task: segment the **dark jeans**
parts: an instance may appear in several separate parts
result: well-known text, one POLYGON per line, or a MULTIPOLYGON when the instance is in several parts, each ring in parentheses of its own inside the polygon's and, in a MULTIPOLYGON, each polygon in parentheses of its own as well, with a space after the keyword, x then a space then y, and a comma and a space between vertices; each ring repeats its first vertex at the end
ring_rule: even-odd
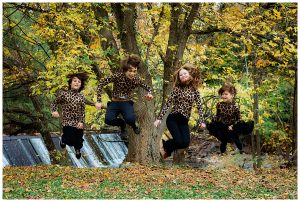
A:
POLYGON ((166 152, 169 156, 170 156, 172 152, 178 149, 188 148, 190 141, 190 133, 188 125, 188 119, 182 115, 178 113, 176 114, 169 114, 167 118, 166 123, 167 127, 173 137, 174 138, 166 141, 163 141, 163 145, 166 152))
POLYGON ((105 123, 109 125, 116 126, 125 127, 126 123, 132 127, 134 129, 137 127, 135 123, 136 119, 134 112, 133 103, 133 101, 110 101, 112 102, 108 102, 107 111, 106 109, 105 123), (123 119, 117 117, 120 113, 123 117, 123 119))
POLYGON ((63 126, 63 129, 62 142, 70 146, 75 146, 73 147, 77 150, 80 150, 83 146, 83 140, 84 142, 83 135, 83 129, 79 129, 75 127, 69 126, 63 126))

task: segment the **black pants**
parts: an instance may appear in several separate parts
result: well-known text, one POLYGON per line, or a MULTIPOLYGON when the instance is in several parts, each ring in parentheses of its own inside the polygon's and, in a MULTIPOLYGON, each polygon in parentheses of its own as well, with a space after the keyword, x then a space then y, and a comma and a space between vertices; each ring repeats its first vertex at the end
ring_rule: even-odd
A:
POLYGON ((239 134, 240 135, 242 131, 241 130, 240 123, 237 123, 239 124, 233 126, 233 130, 229 130, 228 127, 228 125, 224 124, 221 122, 213 122, 207 125, 207 129, 208 129, 210 134, 214 136, 220 141, 221 141, 220 148, 221 153, 224 153, 226 150, 227 143, 235 143, 238 149, 241 150, 242 150, 242 144, 239 138, 239 134))
POLYGON ((134 112, 133 103, 133 101, 111 101, 113 102, 108 102, 108 107, 107 107, 105 119, 105 123, 109 125, 116 126, 125 127, 126 123, 132 127, 134 129, 137 127, 135 123, 136 119, 134 112), (117 117, 120 113, 123 117, 123 119, 117 117))
POLYGON ((178 149, 182 149, 188 147, 190 143, 190 133, 188 123, 188 119, 182 115, 178 113, 176 114, 169 114, 167 118, 166 123, 167 127, 173 137, 174 138, 166 141, 163 141, 163 145, 166 152, 169 156, 170 156, 172 152, 178 149))
POLYGON ((73 147, 77 150, 80 150, 83 146, 83 140, 84 142, 83 135, 83 129, 79 129, 75 127, 69 126, 64 126, 63 129, 62 142, 70 146, 75 146, 73 147))
POLYGON ((236 143, 235 144, 239 150, 242 150, 242 144, 239 138, 239 137, 238 133, 234 130, 228 130, 228 126, 227 125, 227 130, 224 130, 223 135, 223 137, 219 139, 221 139, 220 149, 221 153, 224 153, 226 150, 227 144, 228 142, 232 143, 236 143))

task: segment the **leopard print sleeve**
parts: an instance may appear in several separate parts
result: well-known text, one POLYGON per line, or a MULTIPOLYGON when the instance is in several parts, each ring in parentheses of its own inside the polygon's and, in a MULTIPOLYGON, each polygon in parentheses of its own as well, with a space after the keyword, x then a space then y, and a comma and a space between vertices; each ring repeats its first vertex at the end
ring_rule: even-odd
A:
POLYGON ((94 106, 95 104, 95 103, 86 98, 84 98, 84 101, 86 105, 94 106))
POLYGON ((220 121, 221 117, 220 118, 221 114, 221 110, 220 105, 221 107, 220 103, 217 103, 216 108, 216 115, 214 121, 220 121))
POLYGON ((204 123, 204 119, 202 105, 201 97, 199 91, 196 90, 195 93, 195 99, 198 111, 199 116, 198 123, 198 124, 203 123, 204 123))
POLYGON ((170 96, 169 96, 167 101, 163 107, 161 112, 157 119, 160 120, 162 120, 164 116, 170 107, 173 102, 174 98, 176 94, 176 89, 178 88, 174 88, 173 91, 172 91, 170 96))
POLYGON ((234 124, 237 124, 240 120, 240 110, 238 106, 234 105, 234 124))
POLYGON ((101 96, 103 87, 108 84, 112 82, 116 79, 120 77, 121 76, 120 73, 115 73, 117 74, 113 74, 113 75, 100 80, 99 84, 97 88, 97 102, 101 103, 102 99, 101 96))
POLYGON ((214 122, 218 122, 219 121, 220 113, 220 103, 217 103, 216 106, 216 114, 213 116, 211 121, 214 122))
POLYGON ((54 112, 58 111, 58 105, 62 103, 65 99, 65 92, 63 91, 59 91, 58 95, 55 99, 51 104, 51 112, 54 112))
POLYGON ((151 88, 146 84, 142 81, 142 79, 138 77, 138 85, 142 87, 144 89, 149 93, 152 94, 151 88))
POLYGON ((83 100, 80 104, 79 116, 81 116, 79 118, 81 123, 85 123, 85 106, 86 98, 84 98, 84 97, 81 93, 82 99, 83 100))

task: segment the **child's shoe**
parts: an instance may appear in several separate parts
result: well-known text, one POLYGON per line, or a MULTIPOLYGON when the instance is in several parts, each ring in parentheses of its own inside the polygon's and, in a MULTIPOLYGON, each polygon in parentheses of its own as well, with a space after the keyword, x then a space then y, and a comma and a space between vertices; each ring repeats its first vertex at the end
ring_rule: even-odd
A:
POLYGON ((66 144, 62 142, 62 141, 61 139, 59 143, 61 148, 64 149, 66 146, 66 144))
POLYGON ((81 154, 80 150, 77 150, 76 148, 75 152, 76 158, 79 159, 81 158, 81 154))
POLYGON ((128 138, 127 131, 123 132, 121 132, 120 135, 121 140, 126 141, 128 141, 128 138))
POLYGON ((124 123, 125 124, 120 127, 121 129, 121 131, 120 136, 122 140, 127 140, 128 138, 128 136, 126 128, 126 124, 124 123))
POLYGON ((162 159, 165 159, 169 157, 171 155, 168 155, 163 146, 163 141, 165 140, 161 139, 160 144, 160 149, 159 147, 160 153, 160 155, 162 159))
POLYGON ((139 127, 135 127, 137 128, 133 129, 135 133, 135 134, 139 135, 140 133, 140 128, 139 127))
POLYGON ((162 151, 160 149, 160 155, 162 159, 165 159, 169 157, 170 156, 166 153, 168 152, 162 151))

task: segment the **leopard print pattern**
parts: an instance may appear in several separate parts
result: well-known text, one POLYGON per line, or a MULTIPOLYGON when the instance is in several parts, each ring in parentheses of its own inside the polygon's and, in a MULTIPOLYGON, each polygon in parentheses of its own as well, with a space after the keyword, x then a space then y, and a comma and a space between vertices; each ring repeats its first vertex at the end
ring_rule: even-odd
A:
POLYGON ((234 102, 230 103, 223 102, 219 102, 218 104, 217 102, 217 112, 216 116, 214 120, 221 122, 227 125, 232 125, 237 123, 240 119, 240 111, 238 107, 234 102))
POLYGON ((69 126, 76 127, 79 122, 84 123, 85 115, 85 106, 86 100, 82 94, 77 91, 73 90, 68 90, 70 91, 60 91, 59 95, 56 98, 51 104, 51 112, 58 111, 58 106, 60 105, 62 112, 61 111, 62 119, 62 126, 69 126))
POLYGON ((116 73, 111 76, 104 79, 100 80, 99 84, 97 88, 97 102, 101 102, 101 98, 102 90, 104 86, 110 83, 113 83, 113 87, 112 96, 117 98, 124 97, 128 99, 132 99, 132 95, 131 94, 133 90, 134 89, 138 86, 140 86, 150 93, 151 93, 151 88, 147 85, 138 77, 132 78, 134 79, 130 79, 124 74, 126 73, 116 73))
POLYGON ((196 103, 198 110, 199 115, 199 119, 198 123, 204 123, 203 118, 202 102, 201 101, 200 94, 196 89, 191 86, 179 86, 174 88, 172 92, 158 117, 158 120, 162 120, 163 117, 166 113, 172 104, 173 106, 170 113, 172 114, 176 113, 180 113, 181 114, 188 119, 190 119, 189 118, 191 114, 191 110, 194 102, 196 102, 196 103))

